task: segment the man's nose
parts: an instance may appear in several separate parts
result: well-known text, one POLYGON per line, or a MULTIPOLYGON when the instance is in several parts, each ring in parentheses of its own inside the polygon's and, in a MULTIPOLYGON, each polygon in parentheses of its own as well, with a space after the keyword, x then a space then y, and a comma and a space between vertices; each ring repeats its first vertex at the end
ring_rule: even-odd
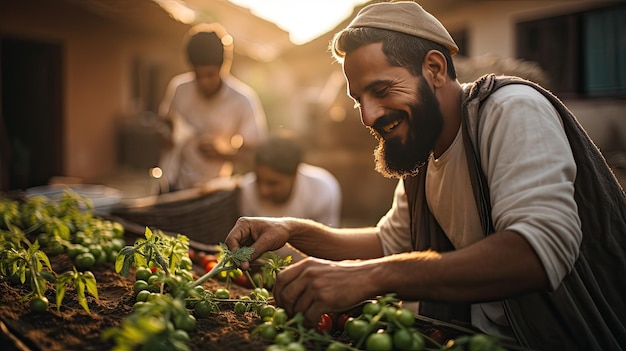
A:
POLYGON ((360 103, 360 110, 361 120, 362 124, 370 128, 378 118, 384 115, 384 108, 378 103, 374 100, 370 99, 363 99, 360 103))

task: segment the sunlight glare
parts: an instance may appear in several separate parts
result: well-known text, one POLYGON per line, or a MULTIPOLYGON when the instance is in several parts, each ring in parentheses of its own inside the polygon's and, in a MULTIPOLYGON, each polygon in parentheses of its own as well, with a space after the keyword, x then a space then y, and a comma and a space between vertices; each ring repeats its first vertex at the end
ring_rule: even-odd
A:
POLYGON ((303 44, 331 30, 339 23, 352 14, 354 6, 364 3, 367 0, 297 0, 229 0, 237 5, 248 8, 256 15, 274 23, 283 29, 289 32, 291 41, 295 44, 303 44))

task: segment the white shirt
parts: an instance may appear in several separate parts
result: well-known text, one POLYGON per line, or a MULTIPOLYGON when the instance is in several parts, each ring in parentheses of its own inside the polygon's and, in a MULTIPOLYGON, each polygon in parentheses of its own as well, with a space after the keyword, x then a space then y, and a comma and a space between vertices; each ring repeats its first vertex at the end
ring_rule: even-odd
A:
POLYGON ((246 174, 242 177, 240 185, 241 189, 240 213, 245 216, 280 217, 294 217, 314 220, 320 223, 334 227, 338 227, 340 223, 341 197, 341 192, 339 184, 335 177, 328 171, 317 166, 301 163, 298 168, 296 177, 290 198, 285 204, 278 205, 259 199, 256 187, 256 175, 252 172, 246 174))
MULTIPOLYGON (((479 153, 481 157, 481 166, 487 177, 492 207, 492 217, 496 232, 510 230, 521 234, 532 246, 542 263, 553 289, 557 288, 565 275, 571 270, 578 255, 582 234, 574 194, 574 182, 576 175, 576 165, 559 116, 550 103, 531 87, 520 85, 508 85, 493 93, 480 107, 481 121, 477 129, 480 136, 479 153)), ((460 249, 483 238, 469 180, 461 132, 449 148, 438 160, 430 159, 426 182, 427 203, 437 221, 456 248, 460 249)), ((398 183, 395 193, 392 208, 378 223, 379 234, 385 254, 411 251, 408 204, 402 181, 398 183)), ((494 303, 472 305, 472 324, 489 334, 506 336, 501 327, 506 328, 507 324, 501 304, 494 303)))
POLYGON ((254 146, 267 137, 267 121, 259 98, 252 88, 230 75, 223 78, 220 90, 213 96, 206 98, 198 92, 194 72, 188 72, 172 78, 159 109, 160 114, 172 119, 174 149, 166 151, 159 162, 167 180, 181 189, 192 187, 219 176, 231 176, 220 172, 226 163, 222 160, 208 160, 197 151, 198 140, 211 139, 220 147, 226 150, 230 148, 231 138, 235 135, 241 135, 246 146, 254 146))

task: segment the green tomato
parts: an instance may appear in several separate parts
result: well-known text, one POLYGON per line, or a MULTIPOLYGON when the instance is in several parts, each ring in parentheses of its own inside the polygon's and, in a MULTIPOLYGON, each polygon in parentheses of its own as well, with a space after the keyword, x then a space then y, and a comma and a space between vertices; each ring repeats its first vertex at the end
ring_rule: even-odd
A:
POLYGON ((235 303, 234 308, 234 312, 237 314, 243 314, 247 311, 247 307, 246 304, 240 301, 239 301, 235 303))
POLYGON ((270 322, 264 322, 264 323, 258 326, 258 332, 261 337, 267 340, 274 340, 277 334, 277 330, 275 326, 270 322))
POLYGON ((261 308, 259 315, 264 321, 268 321, 272 319, 276 311, 276 308, 272 305, 266 305, 261 308))
POLYGON ((288 344, 285 349, 287 351, 306 351, 306 350, 305 346, 298 342, 292 342, 288 344))
POLYGON ((112 230, 115 237, 118 238, 122 237, 124 233, 125 229, 121 223, 113 221, 112 224, 112 230))
POLYGON ((136 269, 135 276, 136 280, 142 280, 147 282, 152 275, 152 273, 150 269, 146 267, 140 267, 136 269))
POLYGON ((54 256, 59 255, 65 252, 65 247, 59 242, 53 239, 51 239, 46 248, 46 252, 51 256, 54 256))
POLYGON ((143 290, 151 290, 149 289, 149 285, 146 281, 142 280, 136 280, 133 286, 133 289, 135 293, 138 293, 143 290))
POLYGON ((270 295, 269 291, 265 288, 254 288, 252 294, 254 294, 256 296, 261 297, 267 299, 271 296, 270 295))
POLYGON ((285 324, 288 320, 288 316, 286 312, 283 308, 276 308, 272 317, 272 323, 277 326, 281 326, 285 324))
POLYGON ((289 331, 285 331, 276 335, 275 340, 274 338, 274 343, 280 345, 285 345, 285 346, 293 342, 294 337, 293 332, 289 331))
POLYGON ((214 293, 216 298, 221 299, 229 299, 230 297, 230 291, 224 288, 218 288, 214 293))
POLYGON ((80 270, 88 269, 93 267, 96 263, 96 259, 94 255, 89 252, 85 252, 77 255, 74 260, 76 267, 80 270))
POLYGON ((210 304, 205 300, 201 300, 195 305, 194 310, 194 315, 200 318, 206 317, 207 316, 212 312, 212 308, 210 304))
POLYGON ((378 332, 368 336, 366 340, 366 351, 392 351, 393 347, 393 342, 392 337, 388 334, 384 332, 378 332))
POLYGON ((34 296, 30 301, 30 307, 31 311, 36 312, 38 313, 47 311, 48 307, 48 299, 44 296, 34 296))
POLYGON ((67 253, 70 258, 74 259, 76 256, 82 253, 89 252, 89 249, 79 244, 74 244, 69 247, 68 246, 67 253))
POLYGON ((187 343, 190 341, 190 337, 187 331, 180 329, 176 329, 170 333, 170 337, 175 340, 181 341, 182 342, 187 343))
POLYGON ((148 284, 153 285, 159 285, 161 283, 160 279, 162 279, 158 276, 156 275, 152 275, 147 279, 148 284))
POLYGON ((412 350, 413 343, 411 331, 403 328, 398 330, 394 332, 393 337, 393 343, 396 349, 404 351, 412 350))
POLYGON ((102 256, 104 253, 101 245, 97 244, 93 244, 89 245, 89 251, 96 259, 102 256))
POLYGON ((150 291, 146 290, 142 290, 138 292, 136 296, 136 301, 139 302, 143 302, 147 301, 148 297, 151 293, 150 291))
POLYGON ((381 305, 376 301, 372 301, 374 302, 369 302, 364 305, 362 313, 368 315, 372 316, 377 315, 381 308, 381 305))
POLYGON ((180 315, 182 316, 177 316, 174 321, 174 323, 177 329, 181 329, 188 332, 195 330, 197 322, 195 317, 192 315, 180 315))
POLYGON ((345 325, 345 329, 349 337, 353 340, 358 340, 367 333, 369 326, 369 322, 359 319, 349 318, 345 325))
POLYGON ((417 331, 413 331, 412 334, 412 345, 410 349, 412 351, 419 351, 424 349, 426 345, 426 343, 423 335, 417 331))
POLYGON ((405 327, 412 327, 415 321, 415 317, 412 311, 404 308, 402 308, 395 311, 395 318, 398 323, 405 327))
POLYGON ((115 238, 111 240, 112 245, 114 250, 118 251, 120 250, 126 246, 126 243, 124 239, 122 238, 115 238))

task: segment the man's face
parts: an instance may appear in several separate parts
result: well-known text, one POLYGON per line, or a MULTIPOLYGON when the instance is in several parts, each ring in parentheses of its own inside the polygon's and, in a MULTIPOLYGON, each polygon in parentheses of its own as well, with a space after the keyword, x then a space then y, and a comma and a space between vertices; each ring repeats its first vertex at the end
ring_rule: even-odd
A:
POLYGON ((285 203, 289 200, 295 180, 295 176, 280 173, 265 165, 259 165, 255 167, 257 190, 260 198, 275 205, 280 205, 285 203))
POLYGON ((208 98, 214 95, 218 91, 221 86, 221 78, 220 73, 221 67, 217 65, 203 65, 201 66, 195 66, 194 69, 198 89, 201 95, 208 98))
POLYGON ((427 161, 443 128, 443 119, 437 99, 424 77, 412 75, 406 68, 390 66, 383 52, 381 42, 364 46, 347 55, 343 67, 348 84, 349 94, 357 103, 360 110, 362 123, 369 128, 373 135, 380 141, 375 151, 376 170, 387 177, 401 178, 416 174, 417 170, 427 161))

